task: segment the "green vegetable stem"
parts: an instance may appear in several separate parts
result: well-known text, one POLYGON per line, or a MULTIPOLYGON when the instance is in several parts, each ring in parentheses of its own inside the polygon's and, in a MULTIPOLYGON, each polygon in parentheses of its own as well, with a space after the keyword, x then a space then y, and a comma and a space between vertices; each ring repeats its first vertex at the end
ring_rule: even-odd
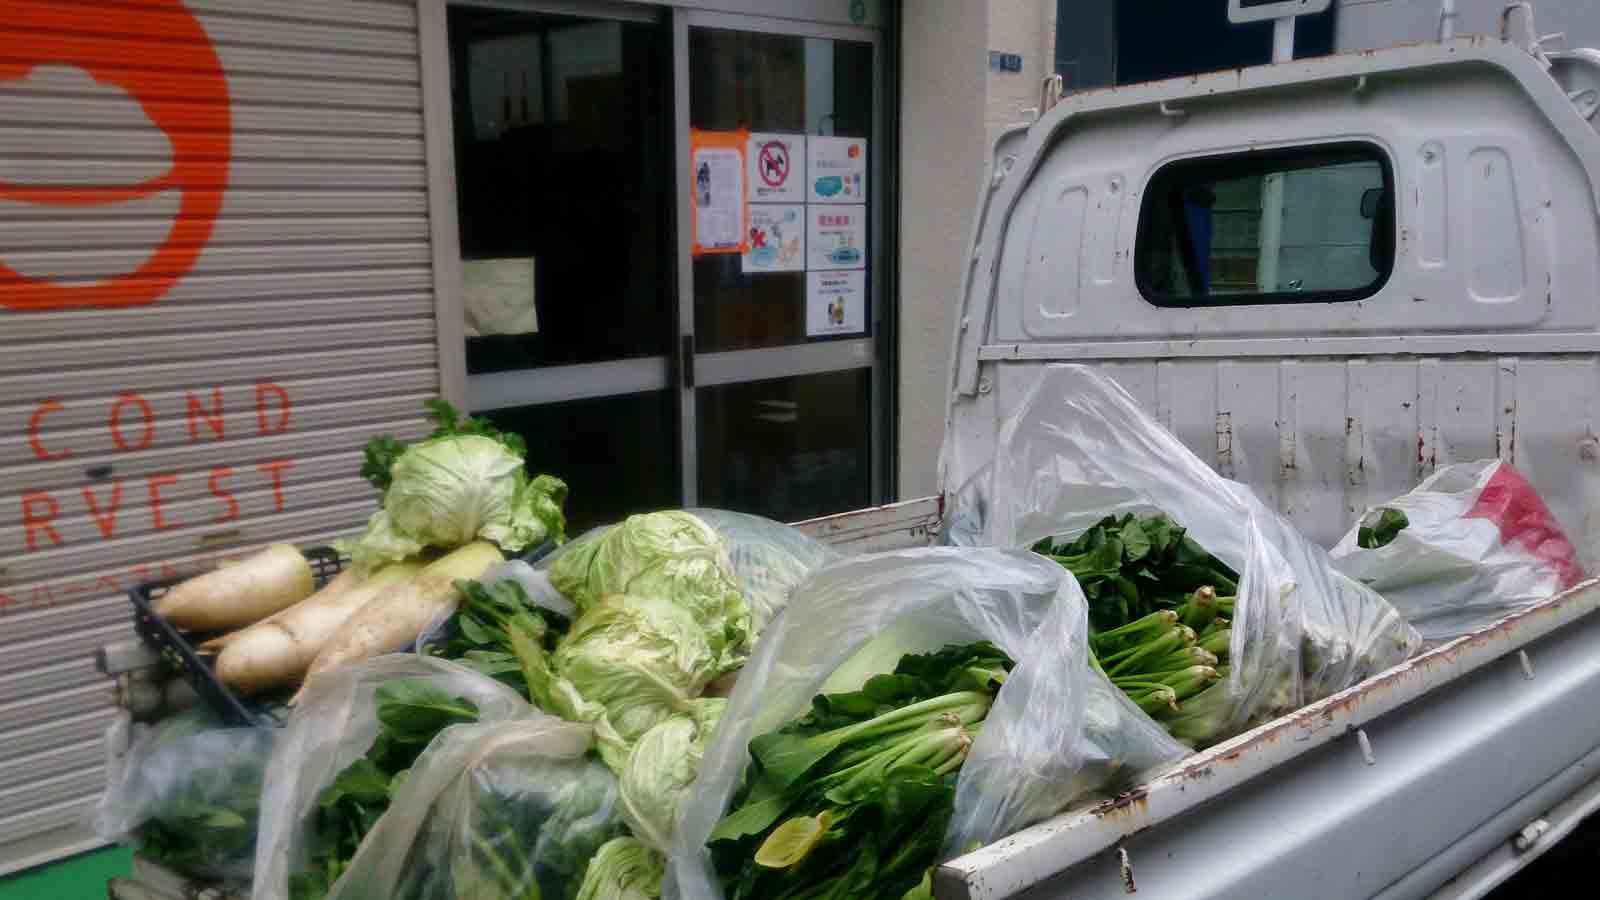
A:
POLYGON ((1192 539, 1166 515, 1108 517, 1067 543, 1044 539, 1032 548, 1067 568, 1078 581, 1090 603, 1090 664, 1176 737, 1192 744, 1210 739, 1228 724, 1230 709, 1223 682, 1230 672, 1231 626, 1237 601, 1238 575, 1192 539))

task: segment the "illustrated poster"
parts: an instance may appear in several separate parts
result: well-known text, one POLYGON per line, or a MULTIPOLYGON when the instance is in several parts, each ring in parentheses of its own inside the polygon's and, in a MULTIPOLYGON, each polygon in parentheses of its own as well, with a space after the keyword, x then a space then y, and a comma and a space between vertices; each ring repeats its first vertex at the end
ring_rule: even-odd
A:
POLYGON ((749 212, 748 246, 742 257, 742 273, 750 274, 803 271, 806 267, 805 247, 807 227, 805 206, 801 204, 750 204, 749 212))
POLYGON ((807 156, 808 202, 823 204, 861 204, 866 202, 867 178, 867 141, 863 139, 813 136, 807 139, 807 156))
POLYGON ((866 275, 864 270, 848 271, 808 271, 806 323, 808 337, 816 337, 860 333, 865 331, 866 275))

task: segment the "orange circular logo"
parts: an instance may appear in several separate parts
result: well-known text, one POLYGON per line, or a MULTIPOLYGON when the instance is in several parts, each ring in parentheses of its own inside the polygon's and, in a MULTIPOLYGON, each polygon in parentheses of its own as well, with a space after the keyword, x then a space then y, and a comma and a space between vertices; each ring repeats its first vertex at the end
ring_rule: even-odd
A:
POLYGON ((228 85, 219 58, 201 23, 177 0, 147 0, 137 6, 79 3, 37 3, 26 0, 0 0, 0 21, 13 35, 0 53, 0 83, 24 80, 40 66, 73 66, 87 72, 97 83, 125 90, 169 141, 173 155, 168 172, 134 185, 23 185, 0 180, 0 199, 41 206, 80 209, 114 206, 175 189, 181 197, 173 223, 161 243, 135 270, 102 281, 76 284, 26 277, 0 260, 0 306, 16 310, 148 304, 164 295, 193 268, 212 235, 223 200, 231 157, 231 112, 228 85))

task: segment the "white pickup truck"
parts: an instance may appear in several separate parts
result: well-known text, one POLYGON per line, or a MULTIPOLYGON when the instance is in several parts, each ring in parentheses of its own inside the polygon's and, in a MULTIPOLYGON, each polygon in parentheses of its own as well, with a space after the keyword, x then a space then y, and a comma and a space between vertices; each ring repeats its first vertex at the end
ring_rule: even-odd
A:
MULTIPOLYGON (((1405 492, 1442 464, 1493 457, 1511 462, 1536 485, 1591 565, 1600 527, 1600 53, 1475 38, 1267 66, 1073 95, 998 141, 977 213, 954 341, 946 461, 992 452, 1000 425, 1052 361, 1100 366, 1202 458, 1253 490, 1316 541, 1331 545, 1366 508, 1405 492)), ((1600 584, 1587 584, 1435 649, 1347 690, 1154 773, 1124 796, 1076 809, 942 866, 934 890, 941 900, 1063 897, 1480 898, 1600 807, 1600 584)), ((943 502, 932 498, 802 524, 824 539, 872 550, 935 541, 943 502)), ((102 654, 134 714, 164 703, 140 652, 122 645, 102 654)), ((112 883, 114 897, 178 897, 193 890, 140 862, 135 878, 112 883)))

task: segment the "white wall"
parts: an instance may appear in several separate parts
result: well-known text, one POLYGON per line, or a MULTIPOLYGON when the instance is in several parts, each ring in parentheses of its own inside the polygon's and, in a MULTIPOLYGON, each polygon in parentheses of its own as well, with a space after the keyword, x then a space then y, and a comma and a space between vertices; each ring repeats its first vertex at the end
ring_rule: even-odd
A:
POLYGON ((986 147, 1007 127, 1025 119, 1026 111, 1038 107, 1041 79, 1053 71, 1057 3, 1052 0, 991 0, 988 4, 988 49, 1019 54, 1024 58, 1022 72, 998 72, 987 68, 987 100, 985 109, 986 147))
POLYGON ((901 32, 900 213, 898 496, 906 500, 935 493, 937 456, 942 438, 953 306, 958 295, 971 218, 984 165, 987 80, 988 3, 965 0, 923 0, 906 4, 901 32))
MULTIPOLYGON (((1439 0, 1342 0, 1338 15, 1336 46, 1340 52, 1356 51, 1436 38, 1440 4, 1439 0)), ((1536 24, 1542 34, 1566 32, 1568 47, 1600 47, 1600 0, 1535 0, 1536 24)), ((1498 34, 1500 12, 1505 6, 1504 0, 1457 0, 1456 34, 1498 34)), ((1522 16, 1518 13, 1513 24, 1514 34, 1522 34, 1522 16)))

